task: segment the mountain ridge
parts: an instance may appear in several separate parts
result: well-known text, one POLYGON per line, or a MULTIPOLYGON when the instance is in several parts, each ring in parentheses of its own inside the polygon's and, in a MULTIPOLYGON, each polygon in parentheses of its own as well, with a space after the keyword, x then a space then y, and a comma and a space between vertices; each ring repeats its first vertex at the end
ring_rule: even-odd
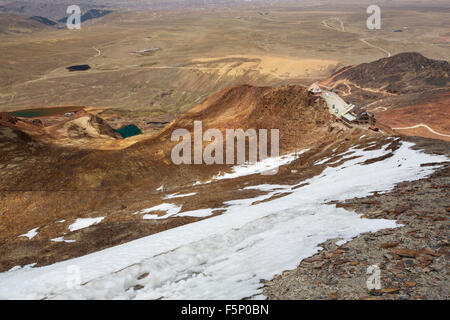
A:
POLYGON ((450 102, 450 88, 449 81, 450 65, 447 61, 430 59, 416 52, 406 52, 371 62, 342 68, 331 76, 320 83, 325 87, 336 90, 349 102, 374 113, 379 123, 392 128, 398 128, 397 133, 412 136, 416 135, 426 137, 450 141, 448 137, 450 133, 450 112, 448 106, 450 102), (433 129, 429 130, 422 128, 410 128, 423 124, 433 129))

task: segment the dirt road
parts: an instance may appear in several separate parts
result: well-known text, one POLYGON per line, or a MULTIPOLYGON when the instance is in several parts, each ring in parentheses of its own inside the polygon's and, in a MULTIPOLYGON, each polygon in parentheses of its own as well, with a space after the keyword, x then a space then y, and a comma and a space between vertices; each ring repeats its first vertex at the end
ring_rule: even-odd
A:
POLYGON ((421 127, 425 128, 434 134, 445 137, 450 137, 450 135, 448 134, 446 134, 440 133, 434 130, 427 125, 422 123, 412 126, 406 127, 392 128, 395 130, 404 130, 415 129, 421 127))
POLYGON ((359 40, 368 45, 379 50, 380 50, 388 56, 386 57, 391 57, 391 53, 388 51, 380 47, 374 45, 370 43, 365 39, 362 38, 360 39, 359 40))
MULTIPOLYGON (((320 21, 322 25, 331 30, 341 32, 346 32, 344 24, 342 20, 338 17, 334 18, 331 18, 320 21), (335 20, 340 23, 340 28, 335 27, 328 24, 329 23, 326 22, 330 20, 335 20)), ((367 39, 362 38, 358 39, 365 44, 381 51, 386 54, 387 57, 391 57, 391 53, 387 50, 378 46, 372 44, 367 41, 367 39)))

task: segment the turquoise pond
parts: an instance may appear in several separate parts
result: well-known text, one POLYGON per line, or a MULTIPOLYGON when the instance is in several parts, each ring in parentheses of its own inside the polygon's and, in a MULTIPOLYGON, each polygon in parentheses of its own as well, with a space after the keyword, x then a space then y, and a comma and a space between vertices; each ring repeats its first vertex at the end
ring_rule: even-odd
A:
POLYGON ((118 133, 123 137, 121 138, 126 138, 141 134, 144 133, 135 125, 128 125, 116 130, 113 130, 118 133))

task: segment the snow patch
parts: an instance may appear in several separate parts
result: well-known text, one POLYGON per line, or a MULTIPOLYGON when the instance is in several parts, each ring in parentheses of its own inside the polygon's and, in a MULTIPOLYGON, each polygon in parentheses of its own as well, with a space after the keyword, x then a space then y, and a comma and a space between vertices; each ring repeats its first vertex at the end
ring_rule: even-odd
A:
POLYGON ((174 215, 181 211, 182 206, 178 206, 174 204, 168 203, 164 203, 150 208, 144 209, 140 211, 135 213, 136 214, 145 214, 143 217, 144 220, 157 219, 165 219, 174 215), (156 211, 164 211, 167 213, 166 214, 162 216, 158 216, 157 214, 149 214, 147 213, 154 212, 156 211))
POLYGON ((209 180, 205 182, 197 181, 192 185, 194 186, 208 184, 212 182, 213 181, 209 180))
POLYGON ((40 227, 36 228, 35 228, 29 231, 28 232, 28 233, 20 235, 19 237, 26 237, 30 240, 34 238, 38 233, 37 231, 39 228, 40 227))
POLYGON ((13 272, 18 270, 29 269, 33 268, 37 263, 34 263, 30 264, 22 266, 15 266, 13 267, 9 270, 6 272, 13 272))
POLYGON ((70 231, 75 231, 92 226, 92 225, 100 223, 104 218, 105 217, 100 217, 96 218, 80 218, 76 219, 76 221, 68 227, 70 231))
POLYGON ((300 155, 310 150, 311 149, 306 149, 301 151, 277 157, 267 158, 261 161, 254 163, 250 163, 234 166, 231 173, 227 173, 213 177, 214 180, 232 179, 244 176, 269 172, 273 170, 277 169, 281 166, 286 165, 293 162, 294 160, 298 159, 300 155))
POLYGON ((201 209, 183 212, 177 215, 178 216, 200 217, 207 217, 212 215, 213 214, 213 210, 220 210, 224 208, 219 208, 217 209, 201 209))
POLYGON ((63 238, 65 237, 59 237, 51 239, 51 241, 55 242, 59 242, 72 243, 77 241, 75 240, 69 240, 71 239, 67 240, 63 238))
POLYGON ((196 195, 195 191, 194 193, 180 194, 176 193, 165 196, 163 199, 171 199, 176 198, 187 197, 191 196, 196 195))
POLYGON ((162 232, 84 256, 39 268, 0 273, 0 298, 5 299, 188 299, 240 299, 251 296, 264 299, 262 279, 268 280, 286 270, 293 269, 304 259, 313 255, 322 249, 319 244, 330 239, 340 239, 339 244, 350 240, 362 233, 378 231, 382 229, 400 227, 395 221, 382 219, 360 219, 361 215, 326 203, 331 200, 343 200, 366 196, 375 191, 393 189, 398 182, 417 180, 430 175, 438 166, 421 166, 421 164, 447 161, 446 156, 430 155, 412 149, 413 144, 405 142, 388 158, 365 165, 365 161, 386 154, 386 150, 354 151, 360 158, 350 160, 334 168, 328 167, 319 175, 293 186, 271 187, 264 185, 252 187, 256 189, 267 190, 267 194, 251 198, 227 201, 224 214, 162 232), (67 268, 72 265, 80 267, 83 286, 76 289, 67 289, 67 268), (286 196, 270 199, 281 190, 286 192, 286 196), (144 287, 136 292, 133 287, 138 284, 144 287), (149 273, 148 277, 139 279, 143 273, 149 273))

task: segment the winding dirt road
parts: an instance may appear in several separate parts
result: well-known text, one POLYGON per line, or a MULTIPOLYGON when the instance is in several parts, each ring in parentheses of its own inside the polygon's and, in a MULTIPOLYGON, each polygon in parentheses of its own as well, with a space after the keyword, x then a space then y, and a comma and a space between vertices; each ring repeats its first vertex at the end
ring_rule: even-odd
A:
POLYGON ((379 50, 380 50, 388 56, 386 57, 391 57, 391 53, 388 51, 380 47, 374 45, 370 43, 365 39, 362 38, 360 39, 359 40, 368 45, 379 50))
MULTIPOLYGON (((334 17, 336 18, 331 18, 320 21, 322 25, 334 31, 342 32, 346 32, 345 27, 343 21, 338 17, 334 17), (335 27, 328 24, 329 23, 326 22, 330 20, 335 20, 340 23, 340 28, 335 27)), ((372 44, 367 41, 367 39, 362 38, 358 39, 365 44, 369 46, 379 50, 383 52, 387 57, 391 57, 392 54, 387 50, 378 46, 372 44)))
POLYGON ((434 134, 445 137, 450 137, 450 134, 446 134, 440 133, 434 130, 427 125, 422 123, 412 126, 406 127, 393 128, 391 129, 398 130, 402 130, 415 129, 421 127, 425 128, 434 134))
POLYGON ((97 51, 97 55, 93 56, 95 57, 98 57, 102 55, 102 52, 98 49, 96 47, 92 47, 93 49, 97 51))
POLYGON ((326 27, 335 31, 343 32, 347 32, 345 30, 344 24, 340 18, 338 17, 334 18, 332 18, 326 19, 321 21, 322 25, 324 25, 326 27), (339 22, 340 24, 340 29, 337 28, 329 25, 327 22, 329 20, 335 20, 339 22))

